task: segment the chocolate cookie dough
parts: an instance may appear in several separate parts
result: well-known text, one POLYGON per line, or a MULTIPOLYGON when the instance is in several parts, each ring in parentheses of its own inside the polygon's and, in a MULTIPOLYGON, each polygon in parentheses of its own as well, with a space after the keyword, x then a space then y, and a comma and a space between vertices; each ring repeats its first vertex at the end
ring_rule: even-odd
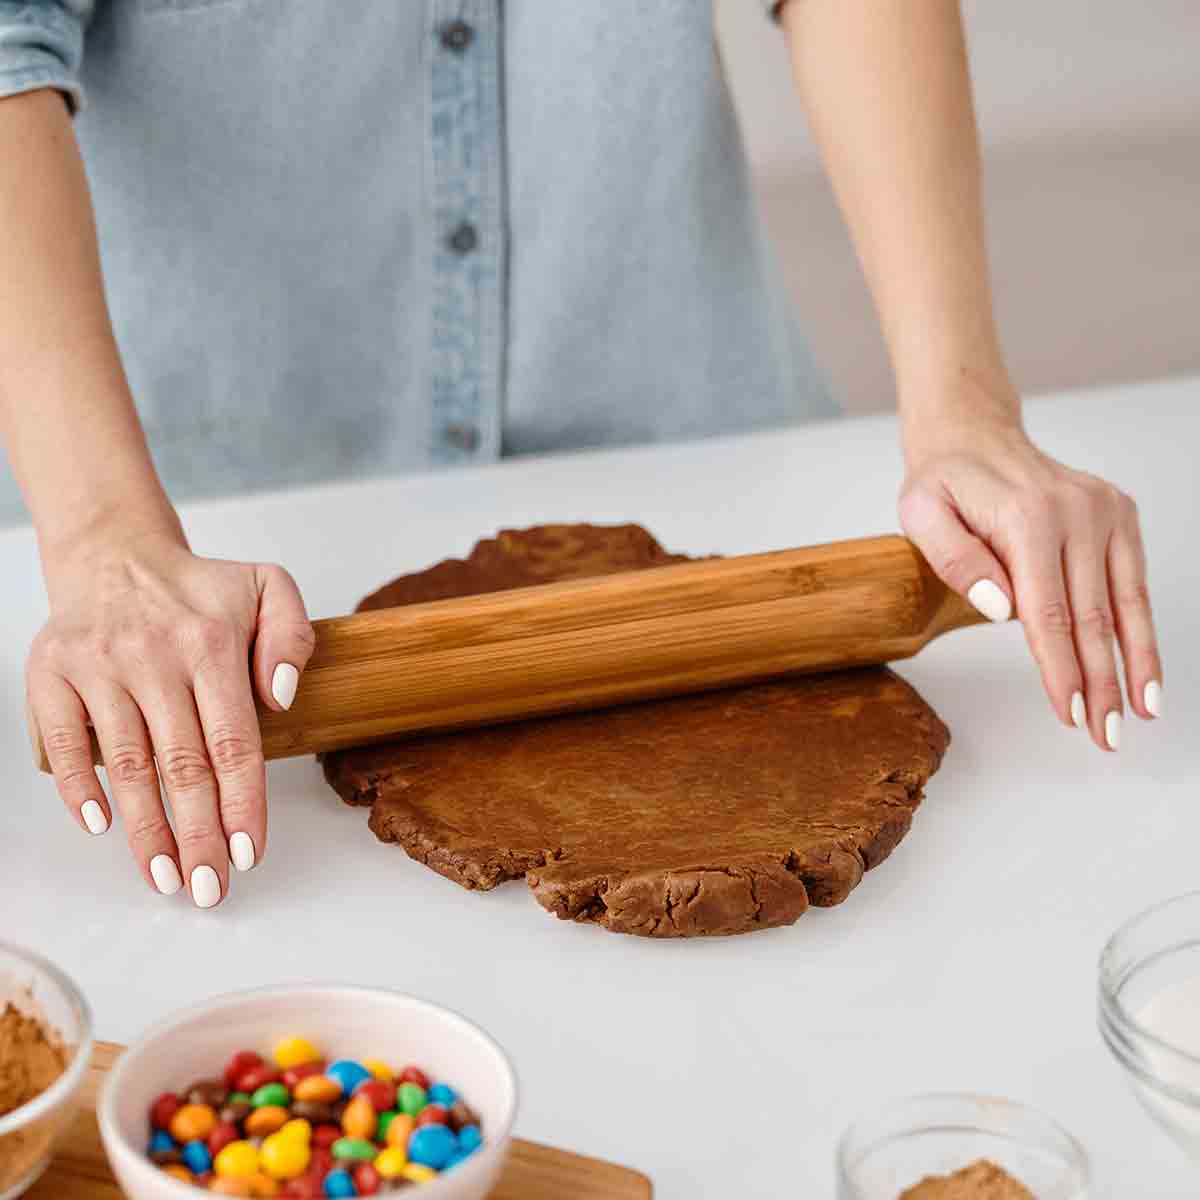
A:
POLYGON ((948 1176, 929 1177, 900 1194, 899 1200, 1034 1200, 1033 1194, 1022 1184, 1001 1168, 986 1160, 980 1160, 948 1176))
MULTIPOLYGON (((398 843, 414 858, 466 888, 485 890, 523 875, 541 905, 561 918, 596 923, 616 932, 665 937, 737 933, 791 923, 810 905, 837 905, 901 840, 949 741, 948 730, 915 691, 886 668, 871 669, 799 678, 445 735, 427 736, 328 754, 323 762, 327 779, 348 804, 371 805, 370 827, 381 840, 398 843)), ((365 600, 359 608, 375 608, 678 562, 641 528, 574 525, 505 532, 478 544, 470 556, 398 579, 365 600)))

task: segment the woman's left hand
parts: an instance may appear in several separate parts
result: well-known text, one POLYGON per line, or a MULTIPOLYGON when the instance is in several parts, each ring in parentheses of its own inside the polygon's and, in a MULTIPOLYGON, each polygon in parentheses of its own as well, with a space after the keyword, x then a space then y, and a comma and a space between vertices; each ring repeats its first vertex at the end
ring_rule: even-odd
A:
POLYGON ((1040 451, 1029 439, 1016 415, 963 406, 929 419, 909 421, 904 434, 908 473, 899 501, 902 526, 949 588, 965 596, 991 620, 1006 620, 1016 610, 1053 707, 1062 723, 1088 727, 1099 748, 1117 750, 1124 710, 1113 636, 1120 642, 1130 706, 1144 719, 1161 714, 1162 670, 1151 609, 1139 517, 1134 501, 1108 482, 1065 466, 1040 451))

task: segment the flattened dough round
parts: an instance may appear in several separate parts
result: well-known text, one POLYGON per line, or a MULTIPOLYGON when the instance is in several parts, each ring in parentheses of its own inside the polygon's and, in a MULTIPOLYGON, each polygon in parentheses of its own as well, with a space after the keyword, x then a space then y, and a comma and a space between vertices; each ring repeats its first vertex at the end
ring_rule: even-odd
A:
MULTIPOLYGON (((739 933, 793 922, 811 904, 837 905, 901 840, 950 739, 948 729, 912 688, 886 668, 798 678, 458 733, 401 740, 326 755, 326 778, 348 804, 371 805, 370 827, 381 840, 401 844, 411 857, 466 888, 489 890, 504 880, 525 877, 539 903, 561 918, 598 923, 615 932, 665 937, 739 933)), ((478 544, 467 560, 452 560, 389 584, 359 606, 375 608, 676 562, 642 528, 575 525, 506 532, 478 544)))

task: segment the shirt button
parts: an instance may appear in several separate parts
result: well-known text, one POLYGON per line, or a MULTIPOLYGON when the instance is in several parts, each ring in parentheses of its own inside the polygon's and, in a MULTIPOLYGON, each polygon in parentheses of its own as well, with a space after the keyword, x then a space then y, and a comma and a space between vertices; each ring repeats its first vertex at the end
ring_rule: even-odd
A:
POLYGON ((457 53, 461 53, 469 47, 474 37, 474 31, 471 25, 461 20, 455 20, 443 26, 440 32, 440 40, 443 47, 457 53))
POLYGON ((452 230, 447 239, 447 243, 452 250, 458 254, 463 255, 469 254, 477 248, 479 238, 475 226, 468 222, 462 222, 452 230))
POLYGON ((462 450, 472 451, 477 448, 479 441, 479 432, 477 427, 470 424, 452 423, 444 427, 443 434, 445 439, 448 444, 462 450))

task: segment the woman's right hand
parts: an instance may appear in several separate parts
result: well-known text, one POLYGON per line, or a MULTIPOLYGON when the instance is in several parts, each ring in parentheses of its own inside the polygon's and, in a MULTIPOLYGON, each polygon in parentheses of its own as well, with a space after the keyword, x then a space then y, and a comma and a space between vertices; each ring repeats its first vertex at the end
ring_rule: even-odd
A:
POLYGON ((315 639, 296 583, 282 567, 199 558, 191 553, 181 533, 169 527, 149 534, 90 535, 85 544, 44 556, 51 615, 32 646, 27 671, 28 697, 60 794, 80 827, 96 835, 111 825, 111 809, 93 767, 87 725, 91 721, 103 754, 113 801, 123 816, 130 847, 149 885, 168 895, 188 881, 194 903, 205 909, 218 903, 228 891, 229 864, 246 871, 262 858, 266 844, 265 767, 252 690, 274 711, 289 708, 315 639), (164 791, 174 819, 173 833, 163 807, 164 791))

